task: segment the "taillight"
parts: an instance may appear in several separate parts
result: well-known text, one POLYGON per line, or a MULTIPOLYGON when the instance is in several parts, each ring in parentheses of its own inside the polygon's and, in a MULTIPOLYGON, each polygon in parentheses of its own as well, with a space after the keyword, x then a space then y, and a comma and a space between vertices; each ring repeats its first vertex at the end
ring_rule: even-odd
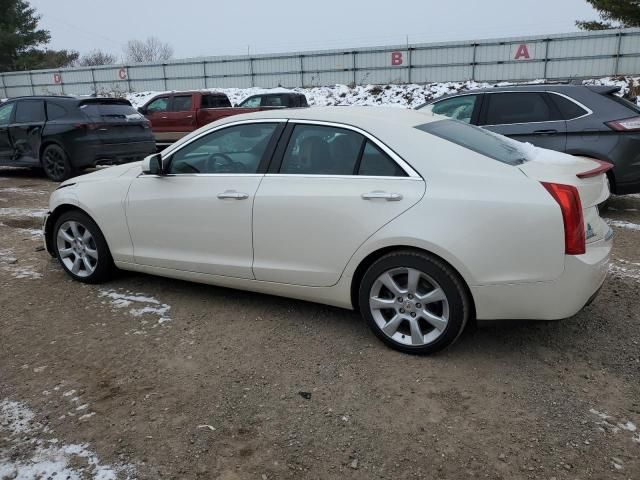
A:
POLYGON ((576 187, 569 185, 541 182, 544 187, 552 196, 560 206, 563 218, 565 238, 565 254, 570 255, 580 255, 586 253, 586 241, 583 214, 579 193, 576 187))
POLYGON ((608 122, 605 124, 612 129, 618 131, 640 131, 640 116, 624 119, 608 122))

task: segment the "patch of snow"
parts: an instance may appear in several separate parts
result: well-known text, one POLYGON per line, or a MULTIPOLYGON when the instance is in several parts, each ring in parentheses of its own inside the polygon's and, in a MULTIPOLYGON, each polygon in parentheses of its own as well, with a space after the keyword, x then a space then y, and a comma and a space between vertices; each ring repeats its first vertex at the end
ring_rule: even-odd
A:
POLYGON ((95 412, 91 412, 86 414, 85 414, 79 417, 78 420, 81 421, 86 420, 94 416, 95 414, 95 412))
POLYGON ((640 225, 625 221, 618 220, 606 219, 606 222, 611 226, 633 230, 640 231, 640 225))
POLYGON ((600 420, 595 422, 599 427, 602 432, 608 431, 614 434, 621 432, 628 432, 632 433, 631 440, 640 443, 640 433, 635 433, 637 429, 636 425, 632 422, 628 420, 624 423, 620 422, 616 422, 615 417, 604 412, 592 408, 588 411, 600 420))
POLYGON ((17 231, 24 234, 28 235, 32 238, 35 239, 40 240, 43 234, 43 230, 41 229, 25 228, 18 228, 17 231))
MULTIPOLYGON (((172 320, 167 316, 168 312, 171 308, 169 305, 162 303, 154 297, 138 293, 133 293, 128 291, 124 292, 119 292, 112 289, 102 289, 98 292, 100 297, 107 297, 111 306, 117 309, 127 308, 133 305, 140 306, 137 308, 132 308, 127 312, 134 317, 139 317, 147 315, 153 315, 159 318, 157 324, 162 324, 172 320)), ((145 324, 148 322, 144 321, 141 323, 145 324)))
POLYGON ((50 193, 46 191, 34 190, 29 188, 19 187, 8 187, 4 188, 0 188, 0 194, 16 194, 47 195, 50 193))
POLYGON ((38 209, 16 208, 0 208, 0 216, 8 217, 13 218, 42 218, 46 215, 47 211, 46 209, 38 209))
POLYGON ((116 466, 102 464, 96 454, 90 450, 88 444, 63 444, 56 438, 45 438, 51 434, 48 428, 35 421, 35 414, 23 403, 3 399, 0 403, 0 431, 3 435, 3 445, 0 449, 0 479, 22 479, 61 478, 72 480, 78 480, 90 477, 96 480, 115 480, 119 478, 131 479, 136 477, 134 466, 124 464, 116 466))
POLYGON ((42 274, 36 271, 33 266, 26 265, 22 266, 17 265, 17 259, 12 249, 0 249, 0 269, 9 273, 16 279, 38 279, 42 278, 42 274))

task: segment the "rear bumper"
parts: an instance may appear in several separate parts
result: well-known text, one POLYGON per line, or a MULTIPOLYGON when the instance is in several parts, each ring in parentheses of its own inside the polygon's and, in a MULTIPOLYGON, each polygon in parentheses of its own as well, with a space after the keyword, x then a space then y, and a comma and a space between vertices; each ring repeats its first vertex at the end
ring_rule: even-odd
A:
POLYGON ((557 320, 573 316, 593 300, 602 286, 607 274, 612 243, 612 234, 609 232, 606 239, 588 245, 587 252, 579 256, 565 256, 565 270, 558 279, 548 282, 479 286, 471 287, 476 309, 477 319, 484 320, 518 319, 541 320, 557 320))
POLYGON ((155 141, 151 140, 146 141, 111 144, 97 144, 87 145, 86 148, 77 151, 72 154, 71 161, 75 167, 87 167, 94 166, 101 163, 106 164, 119 164, 132 162, 141 160, 145 157, 156 152, 156 148, 155 141))

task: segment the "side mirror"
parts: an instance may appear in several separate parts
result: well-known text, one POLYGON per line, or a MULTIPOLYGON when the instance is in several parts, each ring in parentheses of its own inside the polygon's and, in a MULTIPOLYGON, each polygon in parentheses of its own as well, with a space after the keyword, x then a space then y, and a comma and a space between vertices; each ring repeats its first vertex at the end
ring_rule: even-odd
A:
POLYGON ((139 107, 138 110, 139 113, 143 115, 146 115, 148 113, 145 107, 139 107))
POLYGON ((163 175, 162 161, 162 157, 160 153, 156 153, 148 156, 142 161, 142 173, 152 175, 163 175))

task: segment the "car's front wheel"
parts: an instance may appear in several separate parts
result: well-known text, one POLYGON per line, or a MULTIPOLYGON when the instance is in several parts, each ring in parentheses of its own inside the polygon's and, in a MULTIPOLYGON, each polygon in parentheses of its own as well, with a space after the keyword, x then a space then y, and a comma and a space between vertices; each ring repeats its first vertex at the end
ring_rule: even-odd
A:
POLYGON ((79 211, 72 211, 62 214, 56 223, 53 232, 53 242, 55 249, 55 253, 64 270, 74 279, 85 283, 98 283, 106 281, 111 277, 114 268, 112 258, 104 236, 95 222, 87 215, 79 211))
POLYGON ((408 250, 390 253, 380 258, 369 267, 362 279, 359 291, 359 305, 361 313, 375 334, 388 345, 403 352, 421 354, 429 354, 443 349, 452 344, 462 332, 470 315, 470 304, 467 293, 462 281, 453 269, 439 259, 423 253, 408 250))
POLYGON ((60 182, 69 178, 73 173, 73 169, 68 156, 64 150, 60 146, 53 144, 49 145, 43 150, 42 155, 41 163, 46 175, 53 181, 60 182))

